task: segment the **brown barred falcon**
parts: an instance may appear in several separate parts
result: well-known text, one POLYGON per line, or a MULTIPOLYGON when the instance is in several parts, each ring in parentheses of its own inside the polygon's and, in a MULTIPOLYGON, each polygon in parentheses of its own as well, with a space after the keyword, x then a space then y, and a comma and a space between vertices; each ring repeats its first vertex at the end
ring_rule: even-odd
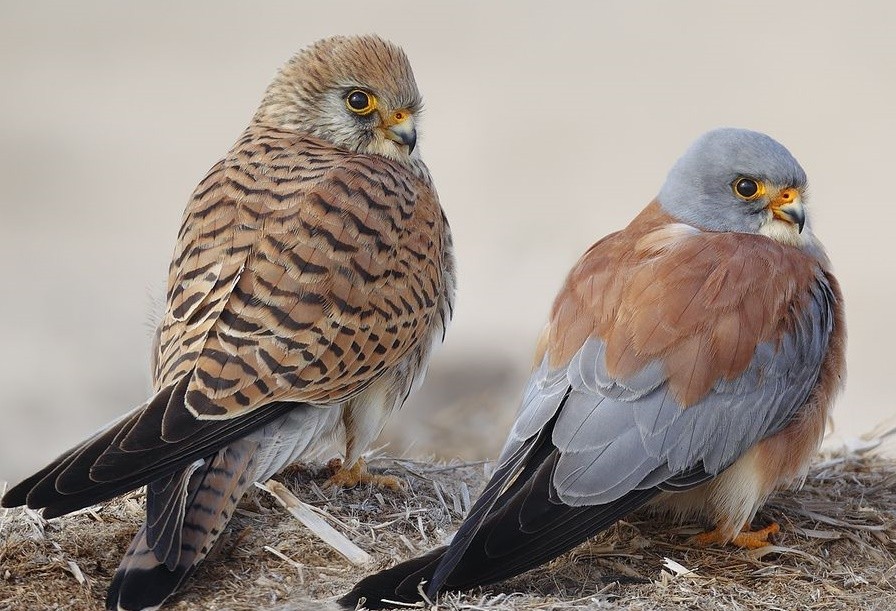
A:
POLYGON ((300 52, 285 65, 270 86, 252 122, 227 155, 200 181, 187 206, 170 269, 166 311, 157 331, 153 352, 154 396, 7 492, 2 505, 43 508, 45 518, 58 516, 147 485, 146 520, 125 555, 108 591, 108 609, 156 609, 179 587, 211 549, 246 489, 296 460, 320 458, 334 446, 344 448, 344 469, 333 477, 335 484, 350 485, 376 478, 367 473, 360 456, 381 430, 387 417, 421 381, 434 346, 441 341, 451 316, 455 282, 450 231, 427 169, 416 146, 416 119, 422 101, 407 59, 400 48, 375 36, 325 38, 300 52))

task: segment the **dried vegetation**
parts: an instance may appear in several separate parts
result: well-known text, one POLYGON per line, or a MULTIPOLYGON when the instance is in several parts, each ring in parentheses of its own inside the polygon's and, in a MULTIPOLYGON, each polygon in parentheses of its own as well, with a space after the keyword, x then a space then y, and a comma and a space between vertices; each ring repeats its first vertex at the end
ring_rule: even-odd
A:
MULTIPOLYGON (((547 566, 481 591, 447 595, 438 601, 438 611, 603 609, 792 610, 896 610, 896 462, 869 452, 820 456, 801 491, 776 494, 756 521, 778 521, 783 528, 774 546, 754 551, 690 547, 688 537, 700 527, 677 527, 639 512, 547 566)), ((246 496, 221 544, 169 606, 174 611, 336 609, 330 600, 365 574, 436 546, 454 530, 485 480, 484 463, 448 464, 382 458, 372 460, 370 466, 407 479, 407 492, 376 491, 367 488, 333 491, 320 488, 327 474, 323 468, 294 467, 277 478, 340 533, 373 557, 368 566, 356 567, 304 527, 262 490, 246 496)), ((107 585, 143 514, 140 492, 49 522, 27 509, 0 510, 0 610, 62 609, 76 611, 101 608, 107 585)))

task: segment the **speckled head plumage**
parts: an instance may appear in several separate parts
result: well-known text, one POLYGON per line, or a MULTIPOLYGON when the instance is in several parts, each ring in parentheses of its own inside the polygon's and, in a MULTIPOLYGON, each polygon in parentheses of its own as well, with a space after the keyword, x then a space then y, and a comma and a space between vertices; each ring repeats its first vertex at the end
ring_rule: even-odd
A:
POLYGON ((696 140, 672 168, 658 196, 659 205, 677 219, 704 230, 763 234, 778 241, 797 246, 808 244, 811 234, 807 229, 804 206, 807 178, 802 167, 785 147, 765 134, 737 128, 721 128, 706 133, 696 140))
POLYGON ((415 117, 422 109, 422 102, 409 61, 400 47, 375 35, 337 36, 321 40, 299 52, 285 64, 269 87, 255 116, 254 121, 306 133, 353 152, 378 154, 403 163, 417 158, 415 117))

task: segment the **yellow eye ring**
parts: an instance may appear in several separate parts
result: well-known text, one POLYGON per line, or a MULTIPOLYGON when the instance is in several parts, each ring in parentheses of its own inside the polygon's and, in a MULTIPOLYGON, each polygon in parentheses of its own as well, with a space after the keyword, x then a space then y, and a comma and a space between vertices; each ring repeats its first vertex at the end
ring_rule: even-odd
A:
POLYGON ((371 94, 360 89, 354 89, 347 94, 345 98, 345 103, 347 108, 354 113, 364 116, 373 112, 377 107, 377 102, 375 97, 371 94))
POLYGON ((740 176, 731 185, 732 190, 736 196, 745 201, 753 201, 761 197, 765 192, 765 188, 762 182, 756 180, 748 177, 740 176))

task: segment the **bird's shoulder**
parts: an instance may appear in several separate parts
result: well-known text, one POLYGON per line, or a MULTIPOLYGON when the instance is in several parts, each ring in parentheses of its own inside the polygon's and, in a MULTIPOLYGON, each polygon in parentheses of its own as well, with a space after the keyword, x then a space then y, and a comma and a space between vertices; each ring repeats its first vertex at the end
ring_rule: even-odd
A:
POLYGON ((281 130, 249 128, 224 160, 215 166, 197 188, 186 213, 169 277, 168 311, 160 329, 157 384, 168 384, 186 374, 194 376, 186 399, 197 412, 228 417, 272 399, 325 403, 341 401, 360 390, 416 346, 443 315, 446 287, 453 282, 444 261, 450 260, 450 234, 434 190, 423 180, 389 160, 343 151, 309 136, 281 130))
POLYGON ((542 344, 554 367, 567 363, 591 337, 604 345, 608 373, 623 379, 645 368, 651 361, 661 360, 681 405, 689 405, 701 398, 718 378, 733 379, 747 368, 760 344, 779 341, 785 335, 793 332, 805 317, 832 316, 827 310, 836 306, 830 301, 832 277, 824 261, 808 251, 778 243, 761 235, 702 231, 674 220, 653 203, 626 228, 597 242, 575 265, 553 305, 551 318, 542 344))

